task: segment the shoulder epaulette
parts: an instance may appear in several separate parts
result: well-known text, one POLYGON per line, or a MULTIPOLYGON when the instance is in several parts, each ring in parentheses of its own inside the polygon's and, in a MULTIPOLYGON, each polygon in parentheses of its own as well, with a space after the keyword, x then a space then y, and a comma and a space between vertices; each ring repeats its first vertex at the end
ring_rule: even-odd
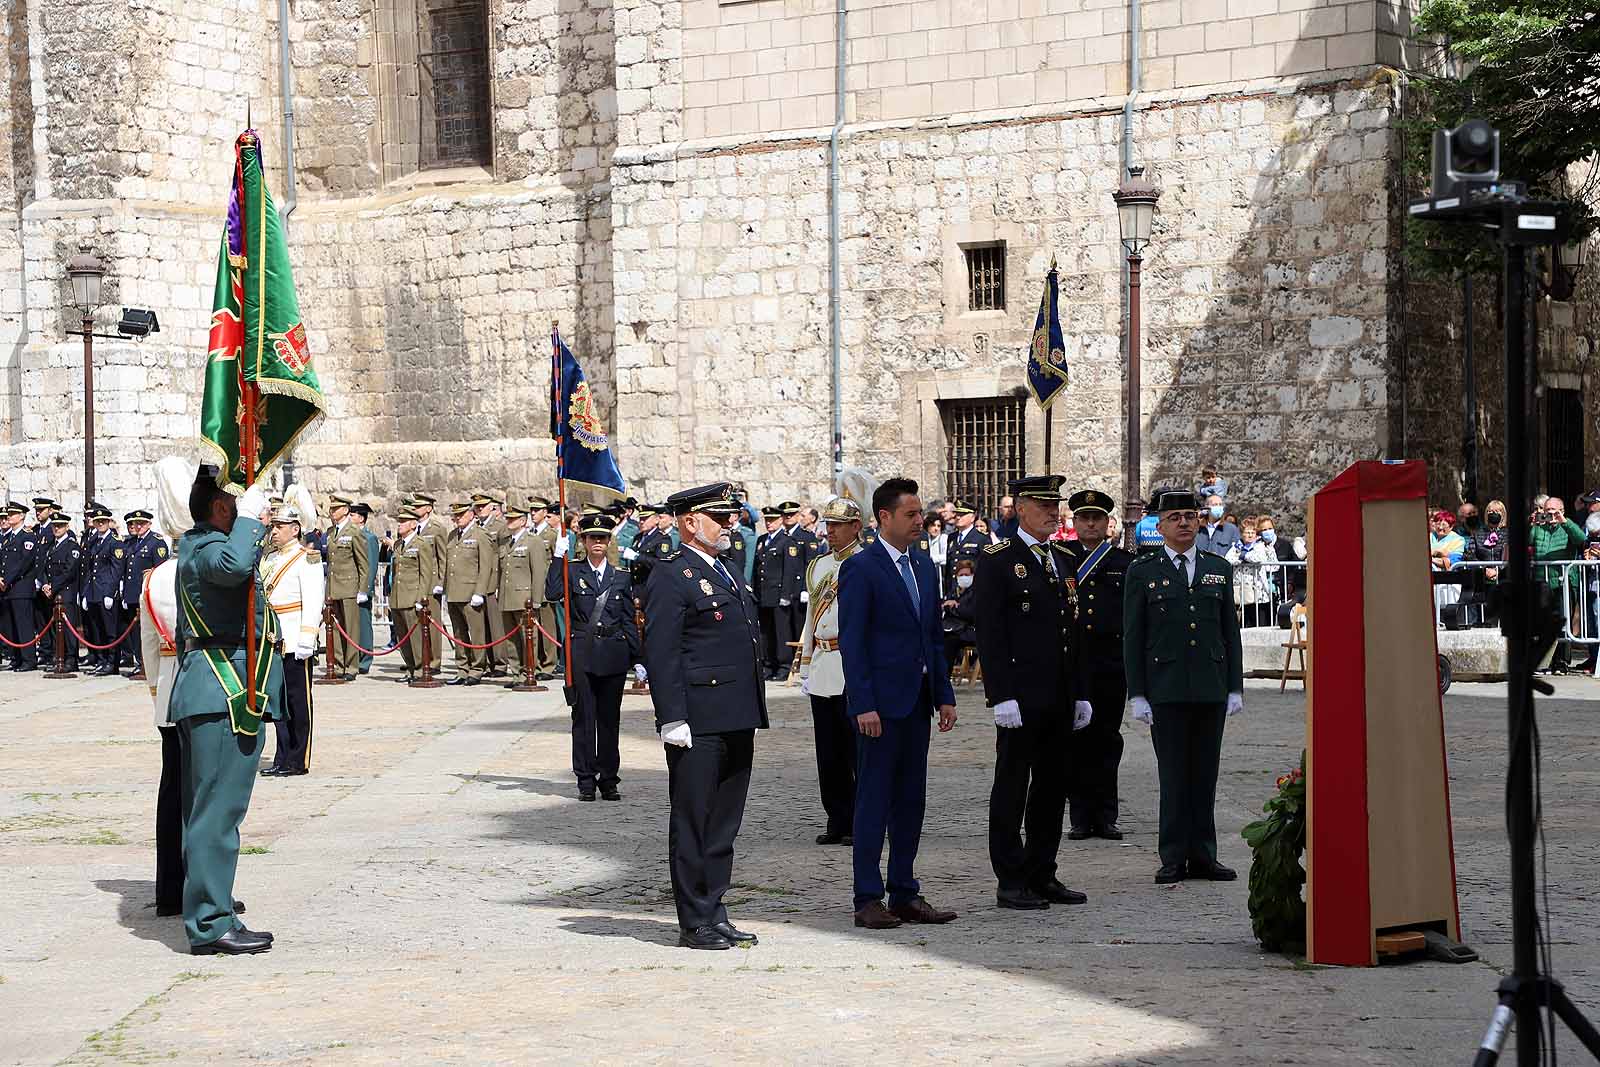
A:
POLYGON ((661 562, 672 562, 677 560, 682 554, 682 550, 680 549, 665 557, 661 562))
POLYGON ((322 559, 320 552, 312 547, 305 550, 305 558, 307 562, 314 563, 320 563, 322 559))
POLYGON ((1054 550, 1067 554, 1073 554, 1073 549, 1070 542, 1060 540, 1047 542, 1054 550))
POLYGON ((995 554, 1004 550, 1010 546, 1011 540, 1007 538, 983 548, 984 554, 995 554))
POLYGON ((1144 565, 1147 561, 1157 559, 1157 553, 1136 553, 1129 565, 1131 567, 1137 565, 1144 565))

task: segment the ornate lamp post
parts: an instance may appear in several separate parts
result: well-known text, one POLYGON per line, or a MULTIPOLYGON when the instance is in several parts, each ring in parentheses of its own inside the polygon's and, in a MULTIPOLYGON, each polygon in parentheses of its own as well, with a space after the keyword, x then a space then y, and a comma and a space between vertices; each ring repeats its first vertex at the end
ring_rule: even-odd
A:
POLYGON ((1144 167, 1135 165, 1128 168, 1128 178, 1112 195, 1117 207, 1121 242, 1126 251, 1129 271, 1129 315, 1126 345, 1128 364, 1126 411, 1127 444, 1123 491, 1125 543, 1130 550, 1136 547, 1135 529, 1145 510, 1140 495, 1141 447, 1140 425, 1141 415, 1140 336, 1141 322, 1141 282, 1142 252, 1149 243, 1161 190, 1144 176, 1144 167))
POLYGON ((74 305, 81 314, 84 360, 84 387, 85 507, 95 496, 94 451, 94 398, 92 342, 94 312, 101 305, 105 265, 85 247, 67 262, 66 271, 71 283, 74 305))

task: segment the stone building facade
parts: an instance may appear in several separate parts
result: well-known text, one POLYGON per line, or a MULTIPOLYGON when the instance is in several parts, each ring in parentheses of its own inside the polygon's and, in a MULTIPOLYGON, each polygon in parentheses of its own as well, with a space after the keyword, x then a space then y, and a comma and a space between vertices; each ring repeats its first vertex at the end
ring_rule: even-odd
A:
MULTIPOLYGON (((1057 263, 1072 383, 1049 413, 1053 468, 1121 495, 1125 381, 1122 264, 1112 197, 1127 151, 1165 190, 1144 273, 1143 485, 1188 480, 1205 461, 1229 473, 1241 506, 1295 513, 1315 487, 1354 459, 1405 453, 1437 461, 1440 499, 1454 491, 1461 435, 1446 390, 1459 388, 1448 310, 1409 281, 1400 250, 1402 72, 1422 55, 1409 40, 1407 0, 1138 0, 1140 78, 1130 102, 1129 0, 923 0, 848 4, 841 47, 837 6, 805 0, 303 0, 286 5, 292 115, 281 105, 278 0, 112 0, 93 6, 12 5, 0 18, 9 78, 0 117, 0 482, 13 498, 46 491, 82 508, 82 354, 63 269, 86 246, 109 264, 103 333, 121 305, 156 309, 162 332, 142 342, 95 342, 98 494, 118 510, 149 502, 153 461, 193 435, 232 140, 248 118, 262 135, 270 186, 286 211, 299 293, 331 416, 294 456, 300 478, 387 501, 412 487, 551 489, 554 463, 546 432, 550 325, 557 322, 593 381, 625 474, 640 497, 732 477, 757 500, 825 495, 839 463, 984 498, 1009 468, 1044 466, 1045 416, 1019 396, 1044 270, 1057 263), (839 286, 831 286, 830 161, 837 150, 839 286), (974 435, 1006 438, 1002 456, 974 435)), ((1582 301, 1547 311, 1551 378, 1588 392, 1591 326, 1582 301)))

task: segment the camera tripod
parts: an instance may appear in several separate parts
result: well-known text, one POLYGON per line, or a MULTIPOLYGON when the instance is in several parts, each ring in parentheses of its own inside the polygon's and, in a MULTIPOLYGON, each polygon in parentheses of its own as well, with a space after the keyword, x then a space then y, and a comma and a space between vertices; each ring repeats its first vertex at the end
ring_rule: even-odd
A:
POLYGON ((1548 589, 1536 597, 1530 561, 1528 412, 1527 408, 1526 247, 1507 238, 1504 229, 1505 385, 1508 528, 1506 561, 1501 583, 1503 631, 1506 638, 1510 751, 1507 780, 1507 821, 1510 846, 1513 935, 1513 974, 1498 985, 1499 1000, 1473 1067, 1495 1066, 1513 1025, 1517 1033, 1517 1067, 1536 1067, 1542 1060, 1548 1011, 1567 1026, 1593 1058, 1600 1060, 1600 1033, 1574 1005, 1559 982, 1541 971, 1535 870, 1536 814, 1534 693, 1553 694, 1550 684, 1533 676, 1534 667, 1557 638, 1560 622, 1548 589))

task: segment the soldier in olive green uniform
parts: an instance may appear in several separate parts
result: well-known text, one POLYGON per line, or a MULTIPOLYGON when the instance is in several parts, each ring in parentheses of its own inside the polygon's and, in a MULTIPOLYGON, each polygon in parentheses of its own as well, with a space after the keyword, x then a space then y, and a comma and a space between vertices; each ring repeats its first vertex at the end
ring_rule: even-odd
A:
MULTIPOLYGON (((422 491, 415 491, 408 502, 417 516, 417 536, 433 549, 435 559, 434 572, 437 576, 435 587, 432 591, 435 601, 431 610, 434 617, 439 620, 445 616, 442 581, 445 569, 445 545, 449 531, 448 524, 433 515, 436 498, 422 491)), ((443 640, 435 632, 430 639, 431 654, 429 668, 434 674, 438 674, 442 667, 443 640)))
MULTIPOLYGON (((448 535, 445 550, 446 562, 444 588, 451 624, 452 635, 458 640, 477 645, 487 643, 485 616, 490 579, 493 569, 493 543, 476 522, 470 503, 459 502, 450 506, 456 527, 448 535)), ((458 673, 448 685, 478 685, 487 671, 485 650, 466 648, 458 644, 455 648, 458 673)))
MULTIPOLYGON (((472 496, 473 509, 481 536, 487 537, 491 545, 491 568, 487 583, 488 590, 485 612, 487 639, 490 643, 501 639, 506 631, 498 595, 500 543, 506 529, 506 524, 501 516, 502 501, 489 493, 479 493, 472 496)), ((504 674, 506 664, 512 653, 510 647, 513 642, 508 642, 485 651, 489 675, 504 674)))
MULTIPOLYGON (((403 508, 396 514, 397 535, 392 548, 390 606, 396 640, 412 630, 410 638, 400 647, 408 681, 421 669, 424 640, 420 619, 422 602, 433 596, 433 590, 442 584, 433 542, 423 537, 418 531, 419 515, 411 508, 403 508)), ((443 639, 435 632, 428 635, 429 649, 439 649, 443 639)))
MULTIPOLYGON (((365 590, 369 587, 370 567, 366 532, 351 519, 350 510, 353 502, 347 497, 337 495, 330 497, 330 516, 334 524, 326 531, 327 595, 345 632, 355 637, 360 631, 360 607, 368 598, 365 590)), ((337 672, 350 682, 356 679, 359 667, 359 654, 354 642, 342 636, 337 628, 332 628, 328 636, 329 654, 337 672)))
POLYGON ((1150 724, 1160 782, 1158 885, 1189 879, 1233 880, 1237 873, 1217 862, 1214 803, 1224 719, 1242 710, 1242 647, 1233 589, 1232 567, 1223 559, 1194 547, 1199 525, 1198 503, 1192 491, 1166 491, 1156 501, 1164 548, 1137 557, 1127 568, 1124 599, 1124 663, 1134 719, 1150 724))
POLYGON ((176 577, 178 608, 175 641, 180 656, 169 705, 169 718, 178 731, 182 760, 183 851, 185 863, 183 898, 184 925, 193 954, 242 954, 268 951, 272 935, 249 931, 237 917, 233 891, 239 847, 239 827, 246 815, 262 750, 262 722, 280 716, 283 680, 277 645, 277 620, 256 568, 268 532, 262 521, 269 508, 264 492, 254 486, 237 499, 217 487, 212 468, 202 468, 190 491, 190 513, 196 524, 178 543, 176 577), (256 662, 247 666, 246 618, 252 584, 255 588, 256 662), (255 675, 255 709, 248 706, 246 672, 255 675))
POLYGON ((529 532, 542 547, 534 565, 534 588, 538 609, 538 623, 541 629, 536 642, 538 675, 543 681, 553 677, 559 645, 549 635, 557 635, 555 606, 543 599, 547 570, 556 555, 556 548, 560 534, 559 523, 552 520, 550 513, 551 503, 544 497, 534 497, 529 502, 529 532))
MULTIPOLYGON (((527 509, 517 504, 509 504, 505 510, 506 530, 499 543, 498 588, 502 633, 520 631, 523 621, 523 612, 530 601, 536 608, 542 599, 542 586, 533 585, 536 572, 542 577, 548 568, 548 560, 540 563, 544 545, 528 528, 527 509)), ((512 670, 514 678, 523 672, 523 637, 519 635, 502 646, 507 650, 505 660, 512 670)))

